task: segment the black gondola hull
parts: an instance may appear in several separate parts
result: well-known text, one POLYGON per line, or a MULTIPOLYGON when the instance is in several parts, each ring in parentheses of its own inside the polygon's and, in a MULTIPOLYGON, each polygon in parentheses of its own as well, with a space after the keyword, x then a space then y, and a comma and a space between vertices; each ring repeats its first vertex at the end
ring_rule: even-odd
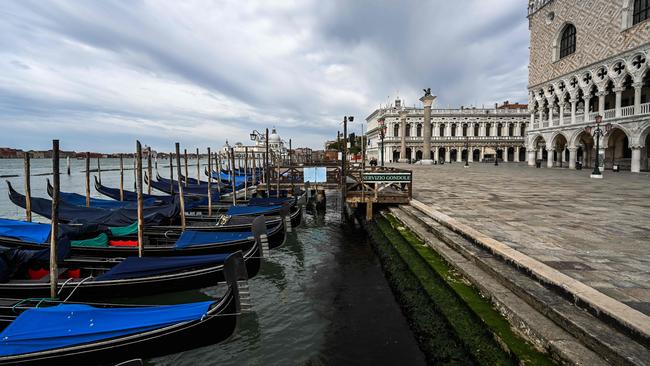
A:
POLYGON ((18 356, 8 357, 0 357, 0 365, 84 365, 113 364, 137 358, 147 358, 166 355, 217 343, 227 339, 235 332, 237 325, 237 306, 233 291, 229 291, 222 300, 215 304, 204 319, 187 322, 180 324, 144 332, 93 343, 18 356))

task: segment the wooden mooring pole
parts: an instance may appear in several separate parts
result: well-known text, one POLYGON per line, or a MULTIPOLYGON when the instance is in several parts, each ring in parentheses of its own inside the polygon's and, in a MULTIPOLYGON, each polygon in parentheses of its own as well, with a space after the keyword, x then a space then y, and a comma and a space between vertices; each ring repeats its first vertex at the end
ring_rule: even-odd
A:
POLYGON ((70 156, 67 156, 66 159, 67 171, 67 175, 71 175, 71 169, 70 160, 70 156))
POLYGON ((200 157, 199 148, 196 149, 197 167, 197 184, 200 184, 201 180, 200 162, 200 157))
POLYGON ((52 166, 53 170, 53 178, 52 207, 51 222, 50 245, 50 296, 53 300, 57 298, 58 266, 57 261, 57 247, 58 225, 58 213, 60 185, 59 164, 59 140, 53 140, 52 166))
POLYGON ((244 160, 244 170, 245 186, 244 184, 245 190, 244 195, 244 199, 247 200, 248 182, 248 147, 245 147, 244 160))
MULTIPOLYGON (((136 184, 137 202, 138 242, 138 253, 139 257, 142 257, 143 251, 143 227, 144 223, 143 206, 143 190, 142 167, 142 149, 140 141, 136 141, 136 184)), ((151 179, 150 175, 149 177, 150 181, 151 179)))
POLYGON ((188 186, 188 182, 187 179, 189 175, 188 170, 188 158, 187 149, 184 149, 184 162, 185 172, 184 179, 181 179, 180 169, 179 172, 179 181, 184 181, 184 184, 186 188, 188 186))
POLYGON ((90 154, 88 151, 86 154, 86 172, 85 176, 86 192, 86 207, 90 207, 90 154))
POLYGON ((211 150, 209 146, 207 149, 208 165, 208 173, 209 171, 208 180, 208 216, 212 216, 212 164, 211 150))
POLYGON ((24 180, 25 202, 26 219, 28 222, 32 222, 31 201, 31 185, 30 180, 31 176, 30 159, 30 153, 27 151, 25 151, 24 156, 24 176, 25 176, 24 180))
POLYGON ((232 193, 232 197, 233 205, 236 205, 236 195, 237 197, 236 190, 235 175, 234 164, 235 160, 234 155, 234 150, 231 146, 230 150, 231 168, 232 166, 231 173, 232 193))
POLYGON ((124 201, 124 171, 123 158, 123 154, 120 154, 119 158, 120 174, 120 201, 124 201))
MULTIPOLYGON (((178 190, 180 198, 181 212, 180 211, 181 219, 181 225, 183 232, 186 228, 185 215, 185 207, 183 189, 183 185, 180 178, 181 176, 180 150, 180 145, 177 141, 175 144, 176 153, 177 167, 177 174, 179 179, 178 182, 178 190)), ((187 168, 187 164, 185 167, 187 168)))
MULTIPOLYGON (((220 153, 216 152, 215 155, 216 164, 217 168, 217 177, 218 175, 217 182, 217 188, 220 195, 221 193, 221 181, 220 177, 221 175, 221 157, 220 153)), ((210 171, 210 176, 212 176, 212 171, 210 171)))
POLYGON ((152 187, 151 183, 153 178, 152 175, 152 155, 151 148, 150 145, 147 149, 147 154, 148 156, 147 161, 148 167, 147 165, 148 181, 148 194, 151 195, 152 191, 152 187))
POLYGON ((173 160, 173 153, 170 152, 169 156, 170 176, 170 194, 173 195, 174 193, 174 185, 173 181, 174 179, 173 160))

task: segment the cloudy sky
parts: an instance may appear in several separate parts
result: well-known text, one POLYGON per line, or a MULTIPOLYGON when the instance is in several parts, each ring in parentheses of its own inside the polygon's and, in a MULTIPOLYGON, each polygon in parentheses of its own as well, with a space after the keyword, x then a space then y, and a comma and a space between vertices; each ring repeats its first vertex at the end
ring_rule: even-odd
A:
MULTIPOLYGON (((506 100, 526 102, 528 39, 525 3, 519 0, 326 0, 258 0, 119 1, 99 0, 75 1, 18 0, 1 2, 0 17, 0 146, 39 149, 49 148, 52 138, 59 138, 64 149, 116 152, 133 150, 136 137, 162 151, 170 150, 176 140, 188 148, 220 147, 225 141, 246 141, 251 130, 276 126, 284 139, 292 138, 295 146, 321 147, 324 140, 335 136, 343 115, 355 115, 360 122, 373 110, 399 93, 407 105, 417 104, 422 88, 430 86, 439 99, 439 106, 489 105, 506 100)), ((362 124, 355 121, 354 131, 360 131, 362 124)))

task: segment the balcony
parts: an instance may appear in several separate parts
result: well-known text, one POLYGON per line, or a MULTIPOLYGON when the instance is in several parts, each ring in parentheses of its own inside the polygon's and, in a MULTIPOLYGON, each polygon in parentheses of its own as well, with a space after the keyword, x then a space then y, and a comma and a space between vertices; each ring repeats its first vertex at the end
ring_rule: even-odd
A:
MULTIPOLYGON (((635 116, 650 116, 650 103, 644 103, 639 106, 639 113, 635 115, 635 106, 630 106, 622 107, 620 111, 620 116, 616 117, 616 109, 605 110, 603 116, 604 121, 608 123, 612 122, 616 123, 620 120, 628 119, 635 116)), ((536 130, 560 126, 559 118, 554 118, 550 124, 547 117, 543 118, 541 124, 537 115, 532 125, 531 130, 536 130)), ((599 112, 590 112, 586 114, 581 113, 575 114, 575 125, 595 122, 595 119, 599 112)), ((571 115, 564 115, 563 126, 571 125, 571 115)))

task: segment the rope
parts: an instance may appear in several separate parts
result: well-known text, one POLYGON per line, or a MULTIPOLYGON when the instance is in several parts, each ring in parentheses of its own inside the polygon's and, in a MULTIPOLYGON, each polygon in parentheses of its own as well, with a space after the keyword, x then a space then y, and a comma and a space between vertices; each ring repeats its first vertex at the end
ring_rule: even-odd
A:
POLYGON ((86 280, 94 278, 92 276, 88 276, 79 282, 73 289, 70 293, 63 301, 63 302, 67 302, 70 298, 75 292, 79 287, 82 283, 83 284, 86 280))

